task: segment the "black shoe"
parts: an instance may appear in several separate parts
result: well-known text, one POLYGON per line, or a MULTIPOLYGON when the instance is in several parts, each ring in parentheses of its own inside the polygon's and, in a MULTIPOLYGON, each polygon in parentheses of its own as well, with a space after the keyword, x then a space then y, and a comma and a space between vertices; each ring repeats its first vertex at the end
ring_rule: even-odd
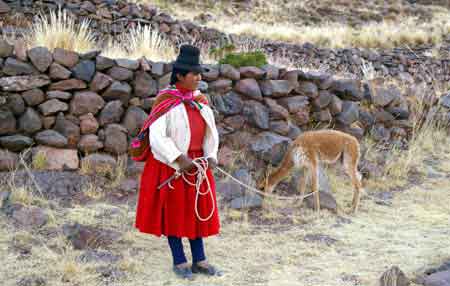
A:
POLYGON ((222 276, 223 274, 223 272, 217 269, 213 266, 209 264, 208 263, 207 267, 201 266, 197 264, 193 264, 192 267, 192 273, 198 273, 210 276, 222 276))
POLYGON ((178 267, 174 265, 173 268, 173 272, 180 278, 189 280, 193 280, 193 272, 192 274, 191 268, 187 267, 178 267))

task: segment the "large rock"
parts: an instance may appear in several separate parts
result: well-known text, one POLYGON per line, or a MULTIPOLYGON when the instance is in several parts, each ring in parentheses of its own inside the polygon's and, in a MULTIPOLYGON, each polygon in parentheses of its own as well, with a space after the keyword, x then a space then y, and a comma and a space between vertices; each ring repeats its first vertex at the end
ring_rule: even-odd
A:
POLYGON ((73 75, 76 78, 82 80, 86 82, 90 82, 92 79, 95 73, 95 64, 93 61, 89 60, 84 60, 80 62, 72 69, 73 75))
POLYGON ((288 120, 289 118, 289 111, 285 108, 277 103, 274 99, 269 98, 265 98, 264 101, 265 102, 269 109, 270 117, 275 120, 279 119, 283 119, 288 120))
POLYGON ((55 48, 53 52, 53 57, 55 61, 56 62, 66 67, 71 68, 75 66, 78 63, 79 59, 79 55, 75 52, 66 50, 59 48, 55 48))
POLYGON ((314 98, 318 97, 319 93, 318 88, 314 83, 307 81, 302 81, 296 89, 297 92, 304 96, 311 98, 315 99, 314 98))
POLYGON ((43 226, 48 222, 49 218, 48 214, 46 213, 44 209, 34 206, 26 206, 20 205, 12 212, 12 217, 16 223, 23 227, 30 228, 35 228, 37 229, 43 226))
POLYGON ((28 76, 20 76, 6 77, 0 78, 0 87, 5 91, 24 91, 45 86, 51 82, 47 75, 30 75, 28 76))
POLYGON ((343 104, 341 99, 335 95, 332 95, 331 98, 329 106, 330 111, 333 116, 339 114, 341 111, 342 113, 342 104, 343 104))
POLYGON ((449 286, 450 284, 450 270, 446 270, 448 271, 443 271, 434 273, 426 277, 424 283, 425 286, 449 286))
POLYGON ((70 92, 58 91, 48 91, 47 94, 47 99, 55 99, 68 100, 72 98, 72 94, 70 92))
POLYGON ((10 134, 15 132, 16 130, 16 120, 13 113, 12 112, 8 110, 4 110, 0 109, 0 135, 10 134))
POLYGON ((313 105, 317 107, 318 108, 326 108, 331 102, 333 98, 333 94, 325 90, 323 90, 319 92, 319 96, 313 100, 313 105))
POLYGON ((107 101, 116 100, 120 100, 123 104, 124 106, 128 106, 128 102, 131 94, 131 87, 126 83, 116 81, 112 83, 102 95, 103 98, 107 101))
POLYGON ((266 65, 265 65, 261 68, 264 70, 266 74, 266 78, 271 80, 275 80, 279 78, 280 70, 279 68, 273 65, 268 64, 266 65))
POLYGON ((67 146, 70 148, 76 148, 77 145, 80 138, 80 128, 78 125, 71 121, 65 118, 63 113, 59 113, 57 117, 56 118, 54 129, 56 131, 63 135, 67 140, 67 146))
POLYGON ((54 62, 50 65, 49 74, 50 78, 56 80, 64 80, 69 78, 72 73, 71 71, 59 64, 54 62))
POLYGON ((65 149, 55 148, 47 146, 40 146, 33 148, 32 152, 33 160, 38 156, 45 158, 45 163, 42 167, 47 170, 68 170, 66 169, 74 170, 78 169, 79 165, 79 160, 77 150, 73 149, 65 149))
POLYGON ((262 206, 262 201, 263 203, 261 196, 257 194, 252 193, 238 198, 233 199, 230 203, 230 207, 233 209, 242 210, 240 209, 245 209, 258 208, 262 206))
POLYGON ((68 110, 69 108, 68 104, 60 101, 57 99, 52 99, 43 103, 38 106, 39 111, 45 116, 51 115, 59 112, 63 112, 68 110))
POLYGON ((56 131, 52 130, 45 130, 36 134, 35 137, 36 142, 40 144, 45 145, 62 148, 67 146, 68 142, 67 138, 66 138, 62 135, 56 131))
POLYGON ((247 67, 241 67, 239 68, 239 72, 241 76, 241 78, 247 78, 260 79, 264 78, 265 74, 265 71, 257 67, 253 67, 249 66, 247 67))
POLYGON ((374 88, 374 94, 372 94, 372 101, 375 106, 380 107, 384 107, 388 105, 394 100, 395 96, 391 91, 391 90, 384 88, 374 88))
MULTIPOLYGON (((10 44, 5 40, 7 39, 0 39, 0 58, 5 58, 13 55, 14 47, 14 46, 10 44)), ((5 5, 7 6, 6 3, 5 5)))
POLYGON ((233 84, 231 80, 227 79, 219 79, 209 83, 209 90, 216 93, 221 93, 221 94, 229 92, 231 89, 232 91, 233 84))
POLYGON ((131 70, 137 70, 139 66, 139 62, 137 60, 129 59, 115 59, 115 61, 119 67, 122 67, 131 70))
POLYGON ((362 100, 363 98, 363 93, 361 88, 361 84, 358 80, 350 79, 347 79, 343 80, 334 80, 330 88, 331 91, 343 99, 347 100, 358 101, 362 100))
POLYGON ((103 148, 103 144, 99 139, 97 135, 91 134, 87 134, 89 135, 83 135, 78 143, 78 149, 83 152, 86 153, 93 153, 103 148))
POLYGON ((19 152, 33 145, 33 141, 34 140, 29 137, 21 135, 12 135, 8 136, 0 137, 0 146, 9 150, 13 152, 19 152))
POLYGON ((357 103, 350 101, 344 101, 342 107, 342 112, 336 117, 337 121, 343 124, 348 126, 357 121, 358 121, 359 117, 359 107, 357 103))
POLYGON ((135 78, 133 82, 134 92, 135 95, 139 97, 148 97, 157 93, 157 85, 155 80, 147 73, 142 71, 139 71, 135 73, 135 78))
POLYGON ((282 120, 278 120, 274 121, 271 121, 270 124, 270 130, 271 130, 283 136, 287 136, 289 134, 290 128, 289 124, 286 121, 282 120))
POLYGON ((269 129, 269 112, 268 108, 259 102, 254 100, 250 100, 246 102, 245 102, 243 110, 243 115, 247 117, 249 122, 254 126, 261 129, 265 129, 265 130, 269 129))
POLYGON ((448 109, 450 109, 450 92, 449 94, 445 95, 440 98, 440 105, 448 109))
POLYGON ((280 104, 280 105, 286 108, 291 113, 296 113, 300 111, 304 110, 309 107, 309 102, 308 97, 304 96, 294 96, 292 97, 288 97, 282 98, 276 101, 280 104))
POLYGON ((122 125, 116 124, 111 124, 106 127, 105 132, 105 140, 104 145, 105 151, 118 155, 126 153, 128 149, 127 134, 127 130, 122 125))
POLYGON ((43 47, 36 47, 29 50, 28 50, 27 54, 31 61, 34 66, 41 72, 45 72, 51 64, 53 60, 52 55, 48 49, 49 48, 43 47))
POLYGON ((91 83, 90 84, 90 89, 95 92, 97 92, 103 90, 109 86, 113 81, 113 79, 109 76, 100 72, 97 72, 94 77, 91 83))
POLYGON ((33 74, 37 72, 30 64, 17 60, 13 58, 7 58, 7 59, 4 64, 3 71, 4 74, 12 76, 27 75, 33 74))
POLYGON ((133 72, 125 68, 115 66, 108 70, 107 74, 117 81, 126 81, 132 79, 133 75, 133 72))
POLYGON ((1 150, 0 148, 0 171, 13 171, 19 164, 19 156, 15 153, 11 152, 7 150, 1 150))
POLYGON ((292 139, 270 132, 263 132, 254 137, 250 145, 250 149, 260 158, 266 162, 274 165, 278 165, 281 161, 292 139))
POLYGON ((232 91, 224 95, 218 95, 212 96, 212 101, 215 108, 221 113, 227 115, 232 115, 237 114, 241 112, 243 107, 243 102, 239 95, 232 91))
POLYGON ((80 117, 80 128, 81 134, 95 134, 97 131, 99 127, 99 124, 95 117, 94 117, 92 113, 88 113, 81 116, 80 117))
POLYGON ((208 71, 203 72, 202 75, 202 79, 208 81, 208 82, 216 80, 219 78, 219 73, 220 75, 218 68, 214 66, 209 66, 207 70, 208 71))
POLYGON ((292 90, 292 86, 289 81, 285 80, 267 80, 260 82, 260 83, 262 94, 265 96, 272 97, 280 97, 287 96, 292 90))
POLYGON ((257 81, 255 79, 249 78, 247 79, 239 80, 233 89, 237 92, 251 99, 258 100, 262 100, 262 94, 259 86, 257 81))
POLYGON ((130 107, 127 111, 122 122, 122 125, 128 130, 128 134, 131 136, 136 136, 140 130, 144 122, 148 116, 148 115, 145 111, 138 107, 130 107))
POLYGON ((87 249, 106 248, 110 248, 113 243, 118 240, 121 236, 120 232, 113 230, 109 230, 93 226, 85 225, 81 225, 77 223, 72 224, 67 224, 63 225, 63 233, 72 244, 75 250, 87 249))
POLYGON ((224 64, 220 66, 220 75, 231 80, 239 80, 240 78, 240 72, 235 68, 231 65, 227 64, 224 64))
POLYGON ((27 108, 25 113, 19 118, 19 129, 26 134, 33 134, 42 129, 42 122, 40 117, 37 111, 36 111, 32 108, 28 107, 30 108, 27 108))
POLYGON ((25 112, 25 103, 23 99, 20 94, 12 94, 7 97, 7 107, 12 111, 15 116, 19 116, 23 113, 25 112))
POLYGON ((104 70, 109 68, 115 65, 115 61, 112 59, 105 57, 101 56, 97 56, 96 59, 96 69, 99 70, 104 70))
POLYGON ((406 276, 403 271, 400 270, 398 266, 394 266, 384 272, 380 278, 380 286, 406 286, 410 285, 410 281, 406 276))
POLYGON ((73 98, 70 103, 70 113, 77 116, 89 113, 96 114, 105 106, 105 102, 101 96, 94 92, 88 91, 79 91, 81 92, 76 92, 73 98))
POLYGON ((100 113, 98 120, 101 127, 111 123, 119 123, 121 120, 124 110, 122 102, 119 100, 113 100, 115 101, 108 102, 105 106, 100 113))
POLYGON ((40 89, 35 88, 37 89, 32 89, 24 92, 22 93, 22 97, 28 106, 35 106, 40 104, 45 100, 45 96, 44 92, 40 89))
POLYGON ((85 82, 79 79, 71 78, 73 79, 70 79, 59 81, 55 83, 53 83, 49 86, 49 90, 59 90, 63 91, 72 90, 76 90, 85 89, 87 86, 85 82))

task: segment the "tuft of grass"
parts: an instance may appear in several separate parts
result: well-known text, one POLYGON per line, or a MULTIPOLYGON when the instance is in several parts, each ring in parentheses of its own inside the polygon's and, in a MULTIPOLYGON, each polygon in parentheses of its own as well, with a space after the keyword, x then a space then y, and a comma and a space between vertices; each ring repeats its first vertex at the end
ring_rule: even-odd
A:
POLYGON ((133 28, 127 33, 121 35, 118 40, 108 40, 102 54, 105 56, 112 58, 126 58, 137 59, 143 57, 153 61, 170 61, 174 59, 176 55, 175 50, 171 43, 149 25, 138 25, 133 28))
POLYGON ((43 170, 46 168, 48 161, 47 163, 47 158, 45 152, 38 152, 33 156, 32 165, 34 169, 39 170, 43 170))
POLYGON ((237 68, 247 66, 261 67, 266 64, 267 64, 267 60, 265 55, 263 52, 259 51, 255 51, 253 52, 249 52, 233 53, 227 54, 224 58, 219 61, 220 64, 229 64, 237 68))
POLYGON ((90 20, 83 20, 78 24, 76 24, 76 19, 65 10, 57 10, 56 12, 52 11, 47 15, 42 14, 38 16, 36 20, 31 27, 31 31, 26 35, 25 40, 28 47, 44 46, 52 50, 56 48, 61 48, 82 53, 93 50, 95 49, 96 43, 93 32, 90 28, 90 20))

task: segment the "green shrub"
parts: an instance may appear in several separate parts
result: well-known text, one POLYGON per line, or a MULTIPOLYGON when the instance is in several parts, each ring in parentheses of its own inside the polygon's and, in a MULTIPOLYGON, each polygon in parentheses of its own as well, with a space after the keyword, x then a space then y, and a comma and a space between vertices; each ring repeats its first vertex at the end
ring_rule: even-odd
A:
POLYGON ((247 52, 233 53, 227 54, 224 58, 219 61, 220 64, 229 64, 237 68, 245 66, 248 66, 261 67, 267 63, 266 55, 263 52, 259 51, 256 51, 252 52, 247 52))

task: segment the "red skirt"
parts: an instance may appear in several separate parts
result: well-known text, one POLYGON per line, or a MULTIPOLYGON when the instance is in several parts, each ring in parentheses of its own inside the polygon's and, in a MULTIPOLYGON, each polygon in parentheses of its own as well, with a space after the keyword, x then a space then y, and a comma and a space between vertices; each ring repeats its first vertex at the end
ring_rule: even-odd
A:
MULTIPOLYGON (((196 213, 195 206, 196 191, 195 186, 191 186, 181 177, 171 181, 172 189, 167 185, 159 190, 156 188, 174 174, 175 170, 167 165, 157 160, 152 156, 147 160, 142 174, 137 208, 135 226, 140 232, 152 234, 158 236, 164 235, 167 236, 186 237, 192 239, 214 235, 219 233, 220 226, 217 203, 214 177, 210 169, 207 170, 207 176, 209 180, 212 194, 199 195, 197 204, 198 214, 201 218, 207 218, 210 214, 212 209, 215 208, 212 217, 206 221, 199 220, 196 213)), ((202 157, 203 151, 190 151, 188 154, 190 158, 202 157)), ((205 193, 208 187, 205 179, 200 188, 201 192, 205 193)), ((186 176, 190 182, 195 182, 195 176, 186 176)))

